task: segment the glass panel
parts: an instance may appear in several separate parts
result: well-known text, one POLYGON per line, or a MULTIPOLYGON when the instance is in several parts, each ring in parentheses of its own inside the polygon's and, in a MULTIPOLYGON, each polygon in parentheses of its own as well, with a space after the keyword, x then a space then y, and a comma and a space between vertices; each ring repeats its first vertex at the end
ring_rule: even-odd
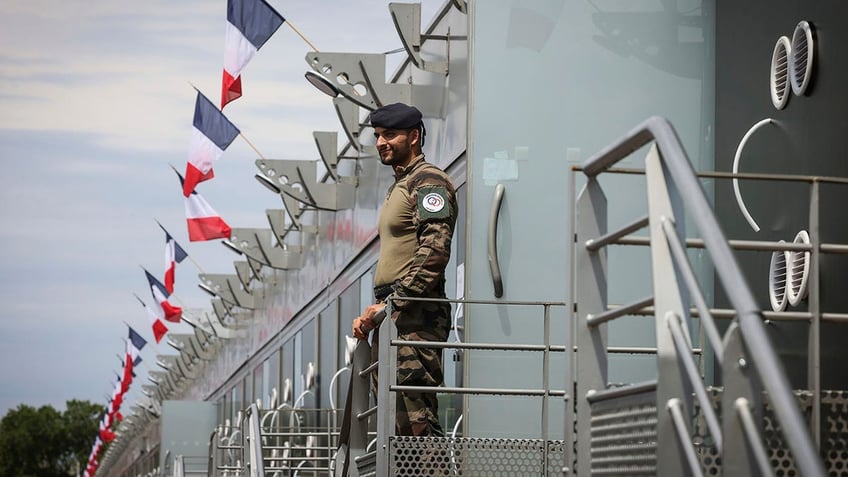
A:
POLYGON ((299 374, 303 376, 302 390, 303 396, 300 403, 300 407, 307 408, 314 408, 318 405, 316 397, 317 391, 316 383, 318 379, 318 360, 316 342, 317 338, 316 333, 316 319, 313 319, 303 327, 299 334, 301 338, 300 348, 301 362, 299 369, 299 374), (310 366, 313 374, 310 384, 308 377, 310 366))
POLYGON ((295 389, 294 362, 294 339, 290 339, 285 342, 282 348, 282 352, 281 367, 282 371, 281 375, 282 379, 281 384, 281 393, 285 393, 286 388, 288 388, 288 395, 281 394, 280 402, 287 402, 290 406, 293 402, 295 389))
POLYGON ((262 372, 262 386, 263 392, 262 396, 263 402, 263 406, 266 408, 270 408, 276 404, 272 402, 272 397, 270 379, 270 358, 263 363, 262 372))
POLYGON ((265 372, 268 377, 268 384, 265 389, 269 396, 273 390, 277 390, 277 405, 280 406, 280 350, 278 349, 269 356, 267 361, 265 361, 265 372))
POLYGON ((339 332, 340 336, 339 349, 339 367, 345 366, 345 341, 343 337, 352 335, 352 323, 355 318, 361 314, 363 306, 361 303, 372 303, 373 299, 373 293, 368 294, 369 298, 367 302, 360 302, 361 294, 368 293, 368 289, 361 290, 360 282, 357 281, 345 290, 339 297, 339 332))
MULTIPOLYGON (((509 0, 471 3, 471 77, 469 157, 469 243, 482 245, 469 248, 466 263, 468 298, 495 299, 486 247, 490 213, 496 184, 504 184, 505 192, 499 216, 497 256, 503 278, 503 300, 565 301, 569 287, 569 198, 577 192, 569 189, 568 168, 582 162, 652 115, 664 116, 673 123, 696 169, 712 169, 713 88, 712 59, 714 1, 690 0, 663 2, 648 0, 582 2, 509 0)), ((480 306, 467 309, 467 340, 479 342, 540 343, 544 335, 539 307, 480 306)), ((525 422, 538 422, 539 399, 510 400, 510 413, 503 414, 505 400, 493 398, 470 398, 474 414, 465 418, 466 427, 474 435, 522 437, 515 430, 526 429, 527 437, 538 437, 538 426, 528 427, 525 422)), ((535 388, 541 386, 541 356, 472 351, 468 356, 468 387, 497 387, 510 375, 510 385, 535 388)), ((649 294, 650 270, 646 256, 621 256, 613 249, 608 260, 618 268, 610 273, 609 294, 611 303, 622 303, 649 294)), ((602 181, 610 208, 608 214, 611 229, 631 222, 647 212, 643 178, 636 176, 602 181)), ((566 313, 552 309, 551 344, 564 344, 567 339, 566 313)), ((625 363, 628 382, 643 378, 654 371, 625 363)), ((644 155, 641 151, 620 165, 642 168, 644 155)), ((553 375, 563 376, 569 360, 562 359, 552 367, 553 375)), ((619 329, 615 334, 630 337, 629 329, 619 329)), ((629 346, 650 345, 631 339, 629 346)))
POLYGON ((269 404, 267 397, 263 396, 265 392, 263 374, 264 376, 264 362, 254 369, 252 379, 253 381, 252 398, 251 402, 256 402, 260 399, 262 408, 267 408, 269 404))
POLYGON ((338 394, 332 394, 334 399, 330 400, 331 384, 334 389, 338 389, 338 384, 343 378, 336 377, 335 382, 331 382, 339 369, 338 360, 339 325, 338 320, 338 302, 334 300, 319 314, 319 347, 322 351, 319 366, 319 374, 320 378, 318 382, 319 394, 319 406, 325 408, 331 408, 333 404, 338 405, 338 394))

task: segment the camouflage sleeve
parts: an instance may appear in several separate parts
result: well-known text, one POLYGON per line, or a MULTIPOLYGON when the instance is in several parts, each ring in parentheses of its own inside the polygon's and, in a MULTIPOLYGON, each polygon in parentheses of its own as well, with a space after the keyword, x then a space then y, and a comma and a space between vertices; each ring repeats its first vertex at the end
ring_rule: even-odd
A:
MULTIPOLYGON (((395 290, 399 296, 426 296, 442 278, 450 257, 452 237, 457 216, 457 204, 454 190, 450 183, 425 181, 429 183, 414 188, 410 196, 410 201, 415 211, 413 218, 417 231, 418 244, 409 272, 397 283, 395 290)), ((398 300, 394 305, 402 310, 408 303, 398 300)))

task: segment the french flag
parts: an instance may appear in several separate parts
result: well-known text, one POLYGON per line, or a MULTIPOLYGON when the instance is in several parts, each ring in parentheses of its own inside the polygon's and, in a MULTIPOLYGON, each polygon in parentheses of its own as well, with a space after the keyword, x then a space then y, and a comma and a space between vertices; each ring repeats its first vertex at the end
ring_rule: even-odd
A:
MULTIPOLYGON (((195 191, 193 191, 185 199, 185 207, 188 230, 189 241, 206 241, 221 238, 229 239, 231 232, 231 228, 206 201, 206 200, 195 191)), ((184 183, 183 177, 177 172, 181 182, 184 183)))
MULTIPOLYGON (((129 348, 132 346, 128 341, 126 356, 124 362, 123 375, 121 383, 121 392, 122 390, 121 398, 127 392, 133 380, 133 363, 129 348)), ((119 404, 115 411, 117 412, 120 406, 119 404)))
POLYGON ((227 7, 227 21, 222 89, 221 108, 242 95, 242 87, 240 74, 246 65, 258 51, 286 20, 264 0, 228 0, 227 7))
POLYGON ((153 298, 160 307, 165 318, 168 321, 179 323, 182 312, 181 308, 170 304, 167 299, 170 295, 165 288, 164 285, 145 269, 144 271, 150 287, 153 298))
POLYGON ((138 333, 130 327, 129 327, 128 345, 129 343, 128 350, 132 359, 133 367, 137 366, 141 361, 140 353, 142 349, 148 342, 138 333))
POLYGON ((239 129, 234 126, 203 94, 197 91, 197 95, 190 141, 188 158, 183 185, 183 194, 187 198, 198 183, 215 177, 211 166, 240 133, 239 129))
POLYGON ((176 264, 180 263, 187 258, 187 254, 184 250, 175 240, 161 224, 159 224, 165 234, 165 265, 164 284, 168 293, 173 293, 174 289, 175 271, 176 264))
POLYGON ((149 320, 151 324, 154 337, 156 343, 159 343, 164 335, 168 332, 168 328, 166 326, 161 320, 157 314, 149 307, 136 295, 136 297, 143 307, 147 313, 149 320))

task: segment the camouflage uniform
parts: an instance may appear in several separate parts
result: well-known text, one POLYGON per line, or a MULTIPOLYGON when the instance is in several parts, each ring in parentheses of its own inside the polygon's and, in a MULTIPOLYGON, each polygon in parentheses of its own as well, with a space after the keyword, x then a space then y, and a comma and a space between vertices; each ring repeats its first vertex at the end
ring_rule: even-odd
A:
MULTIPOLYGON (((408 166, 396 169, 395 182, 389 190, 379 219, 380 253, 375 274, 375 295, 379 302, 390 292, 397 296, 445 298, 445 269, 450 257, 450 247, 458 210, 454 188, 448 176, 434 165, 425 162, 423 154, 413 159, 408 166)), ((420 302, 393 299, 393 320, 397 327, 400 340, 434 341, 446 341, 450 332, 450 303, 420 302)), ((440 436, 444 434, 438 420, 438 405, 435 392, 429 393, 398 393, 397 406, 397 431, 399 435, 440 436)), ((397 348, 398 358, 397 381, 399 385, 422 386, 438 386, 443 382, 442 349, 402 347, 397 348)), ((373 333, 372 360, 377 360, 378 333, 373 333)))

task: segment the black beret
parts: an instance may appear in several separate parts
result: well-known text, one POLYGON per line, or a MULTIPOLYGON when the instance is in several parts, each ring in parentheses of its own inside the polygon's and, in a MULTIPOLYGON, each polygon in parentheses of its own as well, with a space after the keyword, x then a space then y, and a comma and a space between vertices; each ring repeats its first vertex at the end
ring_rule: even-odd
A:
POLYGON ((401 103, 393 103, 377 109, 370 113, 369 119, 372 127, 382 127, 392 129, 410 129, 421 123, 422 119, 422 114, 417 108, 401 103))

